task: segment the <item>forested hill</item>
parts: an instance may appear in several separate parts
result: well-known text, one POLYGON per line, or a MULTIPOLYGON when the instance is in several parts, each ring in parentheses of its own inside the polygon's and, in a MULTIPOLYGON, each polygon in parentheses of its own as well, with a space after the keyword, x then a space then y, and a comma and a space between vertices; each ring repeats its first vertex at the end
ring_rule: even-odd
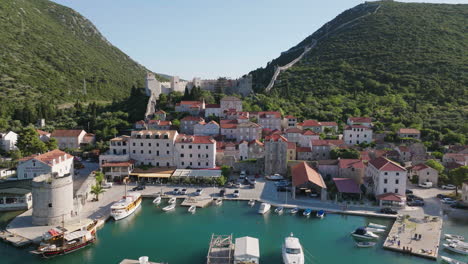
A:
POLYGON ((364 3, 344 12, 286 53, 269 63, 267 67, 252 71, 256 93, 262 93, 270 80, 276 65, 285 65, 299 55, 305 46, 310 45, 313 39, 317 40, 316 46, 292 67, 281 73, 269 94, 270 98, 280 98, 275 103, 279 108, 299 116, 324 120, 341 120, 350 115, 372 116, 388 123, 436 129, 447 128, 467 133, 466 115, 468 96, 468 36, 466 29, 468 14, 468 5, 405 3, 383 1, 364 3))
POLYGON ((103 37, 91 22, 73 10, 47 0, 1 0, 0 5, 0 96, 1 100, 0 109, 0 117, 12 117, 16 119, 22 119, 19 115, 15 118, 13 113, 47 111, 43 109, 57 103, 96 100, 103 100, 108 101, 121 99, 129 96, 133 85, 142 86, 145 74, 147 70, 111 44, 103 37), (39 103, 45 106, 40 109, 35 108, 39 103))

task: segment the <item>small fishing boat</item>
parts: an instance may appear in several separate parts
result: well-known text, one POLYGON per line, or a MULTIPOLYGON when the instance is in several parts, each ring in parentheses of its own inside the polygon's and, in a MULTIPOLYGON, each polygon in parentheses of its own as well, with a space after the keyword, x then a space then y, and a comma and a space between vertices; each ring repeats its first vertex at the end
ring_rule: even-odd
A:
POLYGON ((468 255, 468 247, 463 245, 452 243, 448 244, 443 244, 443 245, 446 249, 451 251, 457 253, 465 255, 468 255))
POLYGON ((375 246, 376 242, 373 242, 364 241, 360 242, 356 242, 356 246, 362 248, 367 248, 375 246))
POLYGON ((258 213, 260 214, 264 214, 268 212, 270 210, 271 206, 270 204, 266 203, 262 203, 259 208, 258 213))
POLYGON ((461 240, 451 239, 445 239, 450 243, 452 243, 461 245, 466 246, 468 247, 468 243, 467 242, 459 241, 461 240))
POLYGON ((251 199, 253 200, 249 200, 248 205, 252 207, 255 205, 255 200, 251 199))
POLYGON ((325 214, 325 211, 323 210, 319 210, 318 212, 317 210, 316 217, 319 218, 323 218, 325 214))
POLYGON ((157 196, 153 201, 152 203, 156 205, 159 205, 161 202, 161 196, 157 196))
POLYGON ((215 199, 214 201, 215 205, 217 205, 218 206, 222 204, 222 199, 215 199))
POLYGON ((444 234, 444 238, 447 239, 455 239, 460 241, 464 241, 465 239, 464 237, 460 235, 450 234, 444 234))
POLYGON ((442 263, 455 264, 468 264, 465 262, 459 261, 445 256, 441 256, 442 263))
POLYGON ((278 207, 275 209, 275 213, 280 214, 282 214, 284 210, 284 208, 282 207, 278 207))
POLYGON ((359 228, 358 228, 353 232, 351 234, 353 237, 361 239, 370 240, 376 239, 380 237, 379 236, 369 231, 367 231, 365 227, 361 227, 359 228))
POLYGON ((171 204, 175 204, 177 202, 177 198, 175 197, 173 197, 169 199, 168 203, 171 204))
POLYGON ((375 228, 371 227, 367 227, 366 230, 374 233, 380 233, 385 232, 385 229, 375 228))
POLYGON ((306 217, 310 216, 311 212, 312 214, 312 210, 310 209, 305 209, 304 213, 303 211, 303 216, 308 216, 306 217))
POLYGON ((284 243, 282 247, 282 253, 283 263, 286 264, 304 264, 304 255, 303 250, 298 238, 294 237, 292 233, 289 237, 286 237, 284 243))
POLYGON ((296 214, 299 210, 300 209, 296 207, 289 210, 290 215, 291 214, 296 214))
POLYGON ((369 227, 382 229, 386 229, 387 227, 383 225, 373 223, 369 223, 368 226, 369 227))
POLYGON ((162 210, 168 212, 166 211, 171 211, 175 209, 176 205, 177 204, 174 203, 170 204, 162 209, 162 210))
POLYGON ((196 207, 197 206, 193 205, 189 207, 188 212, 194 214, 196 211, 196 207))

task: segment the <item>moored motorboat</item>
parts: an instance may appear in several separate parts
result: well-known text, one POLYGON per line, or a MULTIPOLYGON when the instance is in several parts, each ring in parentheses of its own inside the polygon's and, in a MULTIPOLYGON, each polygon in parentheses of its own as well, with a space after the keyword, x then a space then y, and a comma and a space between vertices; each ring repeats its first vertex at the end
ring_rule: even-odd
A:
POLYGON ((271 206, 270 204, 266 203, 262 203, 259 208, 258 213, 260 214, 264 214, 268 212, 270 210, 271 206))
POLYGON ((444 248, 453 252, 465 255, 468 255, 468 247, 458 244, 452 243, 448 243, 450 244, 443 244, 444 248))
POLYGON ((57 229, 52 229, 46 234, 48 234, 44 240, 37 249, 30 252, 34 254, 40 255, 45 258, 53 257, 70 253, 85 247, 95 242, 96 240, 95 234, 87 230, 82 230, 64 234, 63 232, 51 231, 57 229))
POLYGON ((374 233, 380 233, 385 232, 385 229, 375 228, 371 227, 367 227, 366 230, 374 233))
POLYGON ((282 207, 278 207, 275 209, 275 213, 280 214, 282 214, 284 210, 284 208, 282 207))
POLYGON ((318 212, 317 210, 316 217, 321 218, 323 218, 325 214, 325 211, 323 210, 319 210, 318 212))
POLYGON ((450 234, 444 234, 444 238, 447 239, 455 239, 460 241, 464 241, 465 239, 464 237, 460 235, 450 234))
POLYGON ((467 246, 468 248, 468 242, 464 242, 459 240, 453 239, 446 239, 449 243, 460 244, 458 245, 467 246))
POLYGON ((379 238, 379 236, 369 231, 367 231, 365 227, 362 227, 358 228, 353 232, 351 234, 353 237, 361 239, 371 240, 379 238))
POLYGON ((196 211, 196 207, 197 206, 193 205, 189 207, 188 212, 192 213, 193 215, 196 211))
POLYGON ((215 199, 214 201, 215 205, 217 205, 218 206, 222 204, 222 199, 218 198, 220 199, 215 199))
POLYGON ((441 256, 442 263, 455 264, 468 264, 465 262, 459 261, 445 256, 441 256))
POLYGON ((175 204, 177 202, 177 198, 175 197, 173 197, 169 199, 168 203, 171 204, 175 204))
POLYGON ((369 227, 382 229, 386 229, 387 227, 383 225, 373 223, 369 223, 368 226, 369 227))
POLYGON ((248 205, 252 207, 255 205, 255 200, 251 199, 253 200, 249 200, 248 205))
POLYGON ((298 238, 294 237, 292 233, 291 234, 291 235, 285 238, 284 244, 282 246, 282 253, 283 263, 286 264, 304 264, 304 256, 303 249, 300 243, 298 238))
POLYGON ((157 196, 153 201, 152 203, 156 205, 159 205, 161 202, 161 196, 157 196))
POLYGON ((300 209, 296 207, 289 210, 290 215, 291 214, 296 214, 299 210, 300 209))
POLYGON ((374 242, 363 241, 359 242, 356 242, 356 246, 361 248, 365 248, 372 247, 377 243, 374 242))
POLYGON ((308 215, 309 217, 312 212, 312 210, 310 209, 305 209, 303 213, 303 215, 308 217, 308 215))
POLYGON ((142 199, 140 193, 135 192, 131 192, 127 194, 122 198, 122 199, 115 203, 111 206, 111 215, 114 219, 115 221, 120 220, 134 213, 137 208, 140 207, 142 199))
POLYGON ((176 205, 177 204, 174 203, 170 204, 167 206, 163 208, 162 209, 162 210, 167 212, 168 211, 174 210, 176 206, 176 205))

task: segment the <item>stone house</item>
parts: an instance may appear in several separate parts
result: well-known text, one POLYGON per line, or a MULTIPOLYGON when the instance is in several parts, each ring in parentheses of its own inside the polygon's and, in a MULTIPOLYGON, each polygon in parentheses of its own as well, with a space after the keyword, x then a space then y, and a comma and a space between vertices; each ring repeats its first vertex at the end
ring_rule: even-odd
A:
POLYGON ((299 140, 298 145, 301 147, 310 147, 311 145, 311 141, 314 140, 319 140, 320 138, 320 134, 312 131, 310 130, 306 130, 302 132, 303 133, 299 136, 299 140))
POLYGON ((228 110, 234 109, 236 111, 241 112, 242 110, 242 100, 236 97, 232 96, 225 96, 227 97, 223 97, 220 101, 220 109, 221 113, 223 113, 228 110))
POLYGON ((220 105, 218 104, 206 104, 205 107, 205 118, 212 116, 220 117, 221 116, 221 112, 220 105))
POLYGON ((338 164, 338 177, 343 178, 350 178, 354 180, 357 184, 362 184, 365 174, 365 166, 361 159, 339 159, 338 164))
POLYGON ((289 142, 299 143, 299 142, 304 131, 298 128, 294 127, 292 128, 285 129, 284 134, 284 136, 288 139, 288 143, 289 142))
POLYGON ((398 154, 398 158, 396 159, 400 162, 407 162, 411 161, 412 156, 410 151, 409 147, 405 146, 397 146, 399 147, 395 147, 395 150, 398 154))
POLYGON ((237 131, 238 121, 236 120, 220 120, 220 134, 226 139, 228 139, 233 140, 237 138, 237 131))
POLYGON ((427 182, 431 182, 435 188, 438 186, 438 179, 439 175, 438 171, 430 167, 425 164, 418 164, 410 168, 410 178, 417 176, 418 178, 418 184, 421 184, 427 182))
POLYGON ((363 125, 348 125, 344 130, 344 134, 343 138, 346 144, 349 145, 354 145, 359 144, 365 142, 365 143, 369 143, 373 141, 372 136, 373 133, 371 128, 368 127, 363 125))
POLYGON ((321 126, 319 122, 315 120, 304 120, 303 122, 298 124, 298 127, 304 130, 310 130, 316 133, 321 133, 321 126))
POLYGON ((192 115, 198 115, 201 111, 205 109, 205 104, 204 100, 202 101, 181 101, 180 103, 176 103, 175 110, 177 112, 187 112, 191 114, 192 115))
POLYGON ((330 179, 338 177, 339 173, 338 168, 338 160, 319 160, 317 163, 317 167, 320 174, 324 176, 325 179, 330 179))
POLYGON ((246 141, 259 140, 261 137, 261 133, 262 129, 261 126, 255 123, 251 122, 247 120, 247 122, 239 122, 238 120, 237 130, 234 132, 236 133, 235 137, 237 141, 248 140, 246 141))
POLYGON ((280 135, 275 134, 266 137, 264 142, 265 146, 265 174, 268 175, 274 174, 276 173, 284 175, 287 171, 287 160, 288 142, 286 138, 280 135))
POLYGON ((418 129, 408 128, 400 128, 397 132, 398 137, 403 138, 407 138, 418 139, 419 141, 421 133, 420 132, 418 129))
POLYGON ((297 117, 291 115, 287 115, 283 117, 282 122, 282 128, 284 129, 295 128, 297 125, 297 117))
POLYGON ((194 135, 201 136, 216 136, 220 134, 220 127, 218 123, 214 121, 211 121, 207 123, 203 122, 205 121, 201 121, 194 125, 194 135))
POLYGON ((299 147, 299 145, 296 149, 296 155, 297 160, 304 160, 311 161, 313 158, 312 152, 310 147, 299 147))
POLYGON ((349 117, 347 120, 347 125, 351 126, 356 125, 361 125, 370 128, 372 127, 372 118, 368 117, 349 117))
POLYGON ((320 126, 321 126, 320 131, 324 133, 326 128, 331 130, 331 134, 336 134, 338 131, 338 124, 335 122, 319 122, 320 126))
POLYGON ((147 129, 152 130, 170 130, 171 128, 172 123, 171 121, 157 120, 149 120, 147 124, 147 129))
POLYGON ((155 112, 154 115, 154 119, 159 120, 165 121, 167 116, 167 113, 166 112, 162 110, 159 110, 155 112))
POLYGON ((174 162, 178 168, 214 168, 216 165, 215 161, 216 157, 216 141, 212 137, 208 136, 197 136, 185 135, 181 134, 177 136, 175 143, 174 156, 174 162))
POLYGON ((36 131, 39 135, 39 139, 44 142, 48 142, 50 140, 51 134, 50 132, 45 131, 37 129, 36 130, 36 131))
POLYGON ((281 130, 281 121, 282 123, 281 117, 281 113, 279 112, 269 111, 271 112, 259 112, 258 115, 258 123, 261 127, 270 129, 275 130, 281 130))
POLYGON ((69 148, 72 149, 76 149, 80 148, 81 144, 84 144, 84 138, 86 134, 87 134, 85 130, 56 130, 51 133, 51 137, 56 139, 59 147, 61 149, 69 148))
POLYGON ((330 153, 333 149, 346 146, 345 145, 343 141, 344 140, 312 140, 311 143, 311 148, 312 152, 313 160, 326 160, 330 159, 330 153))
POLYGON ((184 134, 194 135, 194 127, 197 123, 206 121, 202 118, 197 116, 186 116, 180 120, 180 132, 184 134))

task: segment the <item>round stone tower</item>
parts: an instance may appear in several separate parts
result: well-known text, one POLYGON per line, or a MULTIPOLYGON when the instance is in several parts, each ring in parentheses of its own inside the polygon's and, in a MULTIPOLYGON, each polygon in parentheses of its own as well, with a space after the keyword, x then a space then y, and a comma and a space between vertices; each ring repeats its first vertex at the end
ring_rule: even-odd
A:
POLYGON ((35 225, 61 225, 62 220, 66 221, 70 219, 74 208, 73 195, 73 183, 72 176, 58 177, 57 173, 45 174, 35 177, 32 182, 33 207, 32 222, 35 225))

